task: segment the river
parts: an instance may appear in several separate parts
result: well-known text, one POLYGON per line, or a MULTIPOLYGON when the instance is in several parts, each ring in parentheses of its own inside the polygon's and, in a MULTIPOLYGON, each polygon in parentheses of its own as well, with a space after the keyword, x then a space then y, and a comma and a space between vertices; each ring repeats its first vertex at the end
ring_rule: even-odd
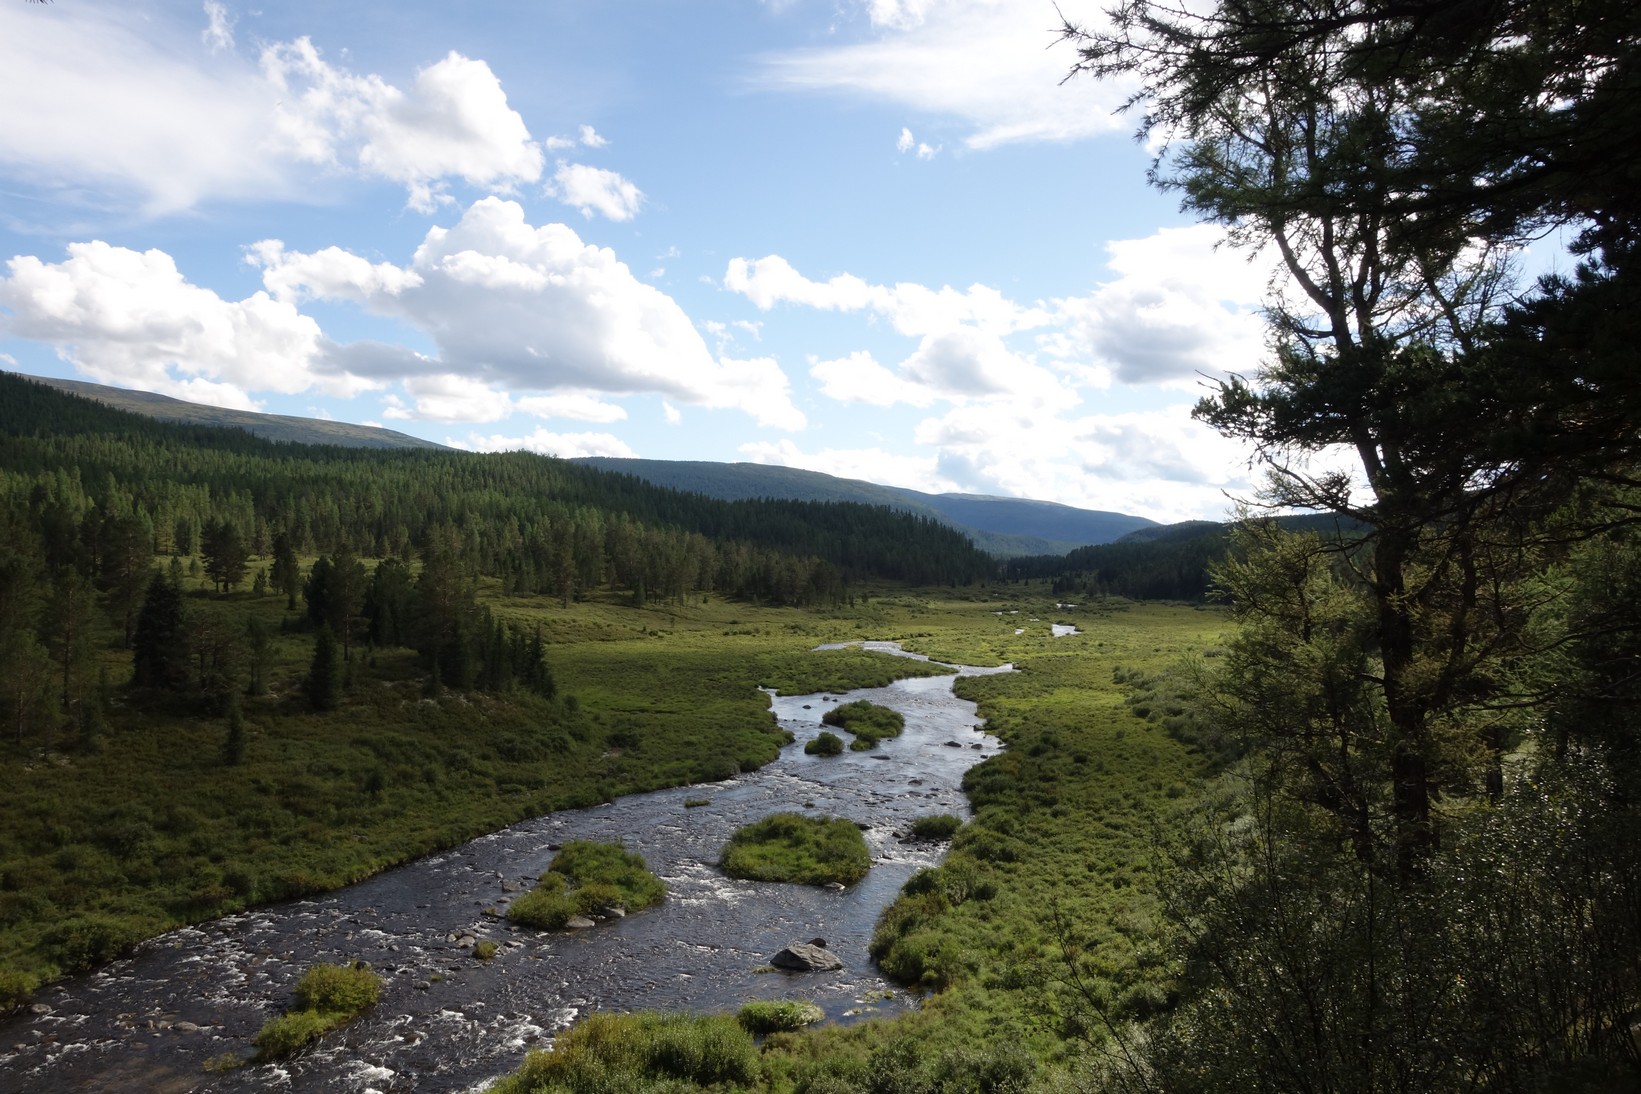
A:
MULTIPOLYGON (((671 789, 535 818, 314 900, 277 905, 167 933, 143 945, 134 956, 47 989, 26 1011, 0 1024, 0 1093, 252 1091, 426 1092, 479 1090, 579 1016, 594 1010, 732 1010, 748 999, 808 999, 838 1022, 917 1005, 878 974, 866 951, 876 918, 914 870, 937 863, 944 846, 901 842, 912 819, 930 813, 968 814, 960 786, 963 772, 999 747, 977 727, 974 704, 957 699, 949 676, 902 680, 882 689, 771 698, 775 716, 797 738, 767 767, 724 782, 671 789), (575 838, 619 842, 640 853, 670 887, 664 905, 575 933, 516 928, 493 914, 546 869, 558 845, 575 838), (846 817, 861 824, 875 863, 867 879, 844 891, 730 880, 713 865, 733 829, 780 809, 846 817), (294 982, 308 965, 368 960, 385 979, 380 1003, 362 1018, 291 1061, 219 1072, 206 1069, 213 1058, 248 1056, 255 1031, 290 1003, 294 982), (904 713, 906 731, 869 752, 819 758, 802 753, 830 705, 865 698, 904 713), (842 972, 804 974, 760 971, 780 947, 819 936, 844 961, 842 972), (495 940, 501 949, 488 964, 474 959, 461 934, 495 940)), ((959 667, 964 676, 1011 669, 959 667)), ((899 652, 892 643, 867 643, 868 648, 899 652)))

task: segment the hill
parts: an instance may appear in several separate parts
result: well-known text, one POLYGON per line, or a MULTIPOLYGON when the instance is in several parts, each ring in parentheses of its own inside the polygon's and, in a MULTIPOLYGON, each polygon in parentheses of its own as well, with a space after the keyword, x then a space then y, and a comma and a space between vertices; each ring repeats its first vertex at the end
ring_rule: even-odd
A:
POLYGON ((125 411, 176 424, 238 428, 271 441, 369 448, 420 448, 441 449, 446 446, 388 429, 335 421, 237 410, 198 404, 155 393, 58 378, 29 376, 25 378, 125 411))
POLYGON ((1081 546, 1110 543, 1133 531, 1161 526, 1147 518, 1106 511, 1088 510, 1051 502, 958 493, 933 494, 793 468, 756 464, 587 457, 572 462, 633 475, 655 484, 729 500, 768 498, 816 501, 849 501, 889 506, 935 519, 969 534, 980 548, 1000 556, 1062 554, 1081 546))

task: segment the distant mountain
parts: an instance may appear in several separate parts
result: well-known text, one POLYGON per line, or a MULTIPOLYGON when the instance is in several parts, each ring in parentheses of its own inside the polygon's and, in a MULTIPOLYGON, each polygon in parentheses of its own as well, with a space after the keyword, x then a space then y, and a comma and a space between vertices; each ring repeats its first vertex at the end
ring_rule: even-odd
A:
POLYGON ((276 441, 369 448, 445 448, 436 443, 384 428, 318 419, 235 410, 193 403, 154 393, 112 387, 79 381, 39 376, 27 376, 31 380, 126 411, 163 421, 181 424, 239 428, 265 439, 276 441))
POLYGON ((1063 554, 1079 546, 1112 542, 1132 532, 1160 526, 1144 517, 1104 511, 1086 510, 1051 502, 966 494, 932 494, 792 468, 757 464, 585 457, 574 461, 605 470, 629 474, 654 484, 728 500, 767 498, 816 501, 848 501, 882 505, 931 517, 968 533, 980 548, 1001 556, 1063 554))

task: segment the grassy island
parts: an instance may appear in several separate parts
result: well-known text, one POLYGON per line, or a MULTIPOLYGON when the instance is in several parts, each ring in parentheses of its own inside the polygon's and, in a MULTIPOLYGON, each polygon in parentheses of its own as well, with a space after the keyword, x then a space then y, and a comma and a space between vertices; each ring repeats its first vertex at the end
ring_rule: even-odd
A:
POLYGON ((866 700, 857 700, 831 709, 823 715, 822 723, 844 729, 855 737, 849 746, 854 752, 873 749, 880 740, 899 736, 904 729, 905 719, 901 713, 866 700))
POLYGON ((574 841, 563 846, 536 887, 513 903, 506 914, 515 923, 546 929, 563 929, 572 917, 600 915, 616 907, 627 913, 658 904, 665 898, 666 885, 649 870, 643 857, 618 845, 591 841, 574 841))
POLYGON ((724 850, 719 865, 732 876, 750 880, 822 885, 834 883, 850 885, 864 878, 871 866, 870 856, 860 830, 854 823, 842 818, 810 818, 793 812, 777 813, 737 830, 724 850))

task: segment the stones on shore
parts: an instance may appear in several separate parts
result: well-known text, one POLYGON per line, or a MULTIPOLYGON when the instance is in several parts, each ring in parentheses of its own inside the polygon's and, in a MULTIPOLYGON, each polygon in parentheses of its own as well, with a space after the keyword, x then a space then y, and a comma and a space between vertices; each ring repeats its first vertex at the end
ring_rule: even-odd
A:
POLYGON ((778 968, 796 971, 829 971, 843 968, 843 963, 836 955, 818 943, 824 943, 824 939, 817 939, 809 943, 796 943, 784 948, 770 958, 770 964, 778 968))

